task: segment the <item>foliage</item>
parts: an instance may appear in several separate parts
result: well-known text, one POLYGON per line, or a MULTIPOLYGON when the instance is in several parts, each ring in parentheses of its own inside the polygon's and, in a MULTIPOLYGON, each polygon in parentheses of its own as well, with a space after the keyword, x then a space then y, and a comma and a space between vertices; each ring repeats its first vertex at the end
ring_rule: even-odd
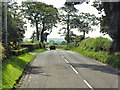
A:
POLYGON ((76 46, 76 42, 72 42, 68 44, 65 49, 68 50, 72 48, 75 48, 76 46))
POLYGON ((65 34, 67 43, 70 43, 70 38, 69 33, 70 35, 70 28, 71 30, 70 25, 71 20, 75 15, 76 17, 76 12, 78 12, 78 10, 73 6, 75 5, 64 5, 66 6, 62 7, 61 7, 60 11, 61 9, 60 14, 60 20, 62 25, 66 25, 66 27, 62 27, 60 30, 60 31, 64 30, 64 33, 62 34, 65 34))
POLYGON ((32 52, 38 53, 43 52, 47 49, 36 49, 32 52))
POLYGON ((16 80, 18 80, 20 76, 21 76, 24 69, 29 62, 35 58, 36 57, 32 55, 27 53, 27 54, 22 55, 20 56, 16 56, 18 57, 14 56, 10 57, 10 59, 9 59, 4 62, 3 63, 2 68, 3 66, 2 71, 2 86, 0 86, 2 88, 13 88, 13 87, 16 82, 16 80))
POLYGON ((43 48, 43 44, 38 42, 34 42, 36 43, 23 43, 22 42, 21 47, 26 48, 28 48, 29 53, 30 52, 34 50, 39 48, 43 48))
POLYGON ((80 42, 86 38, 82 35, 79 36, 76 36, 74 41, 78 43, 79 42, 80 42))
MULTIPOLYGON (((20 10, 17 9, 19 8, 15 8, 18 7, 17 3, 10 3, 8 4, 7 17, 7 26, 8 24, 7 29, 8 33, 7 31, 8 35, 7 33, 8 37, 8 48, 11 50, 15 49, 19 49, 21 47, 19 47, 21 42, 24 37, 25 30, 24 26, 25 22, 23 21, 22 16, 20 10), (14 7, 15 5, 16 7, 14 7)), ((2 34, 3 36, 2 41, 4 46, 5 44, 5 29, 3 27, 2 31, 3 33, 2 34)), ((3 17, 2 21, 4 25, 4 13, 3 11, 3 16, 1 17, 3 17)), ((4 5, 3 6, 4 8, 4 5)))
POLYGON ((120 43, 119 39, 120 41, 120 35, 119 37, 120 33, 120 24, 119 26, 120 20, 120 9, 119 11, 120 6, 120 2, 113 2, 115 3, 111 2, 104 2, 100 3, 100 1, 95 1, 97 2, 94 2, 93 6, 97 8, 96 9, 100 11, 100 12, 104 11, 105 13, 105 15, 102 15, 101 22, 101 32, 109 34, 109 35, 112 39, 113 40, 110 50, 111 54, 113 52, 120 52, 120 43))
POLYGON ((62 45, 66 45, 68 43, 65 41, 61 41, 60 45, 61 44, 62 45))
POLYGON ((85 13, 80 13, 80 15, 78 15, 71 20, 70 27, 73 28, 78 28, 78 31, 83 32, 83 34, 84 38, 86 33, 87 33, 88 35, 89 31, 93 31, 93 28, 90 26, 95 26, 99 24, 99 18, 94 15, 95 14, 85 13))
POLYGON ((99 51, 108 51, 110 47, 112 41, 111 41, 106 38, 99 37, 97 38, 89 38, 80 42, 80 45, 81 49, 87 50, 90 51, 96 51, 94 52, 99 51))
POLYGON ((41 34, 41 38, 40 39, 43 44, 44 39, 46 39, 47 35, 45 38, 44 36, 48 34, 44 34, 46 30, 47 31, 51 32, 52 31, 52 27, 57 26, 55 25, 59 19, 58 17, 58 13, 57 8, 53 7, 52 5, 48 5, 44 3, 40 2, 24 2, 22 3, 23 9, 23 13, 24 13, 26 18, 31 22, 31 24, 36 26, 37 40, 39 40, 39 33, 41 34), (39 28, 41 28, 40 32, 39 29, 39 28))
POLYGON ((9 54, 17 56, 28 52, 28 49, 26 48, 22 48, 18 50, 11 50, 11 53, 9 54))
POLYGON ((116 53, 110 54, 109 51, 110 46, 112 42, 113 41, 111 41, 106 38, 99 37, 97 38, 88 38, 84 40, 79 43, 79 46, 75 46, 75 43, 73 43, 68 46, 67 45, 67 49, 75 51, 83 55, 91 57, 96 59, 97 60, 102 61, 100 62, 106 63, 113 66, 117 68, 120 68, 120 62, 119 57, 120 59, 120 53, 116 53))

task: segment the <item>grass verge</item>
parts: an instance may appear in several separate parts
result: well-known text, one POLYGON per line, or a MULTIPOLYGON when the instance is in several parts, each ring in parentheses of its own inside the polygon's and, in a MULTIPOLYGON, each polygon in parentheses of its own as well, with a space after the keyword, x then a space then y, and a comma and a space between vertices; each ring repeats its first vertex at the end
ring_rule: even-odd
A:
POLYGON ((36 49, 32 52, 34 53, 38 53, 43 52, 48 49, 36 49))
POLYGON ((2 86, 0 86, 0 88, 8 88, 6 89, 10 88, 14 88, 13 87, 16 82, 16 80, 18 80, 20 76, 21 76, 24 69, 29 62, 35 58, 36 57, 28 53, 27 53, 19 56, 13 56, 9 58, 11 59, 9 59, 4 62, 3 61, 2 70, 2 86))
POLYGON ((96 52, 92 51, 84 50, 79 47, 77 48, 73 48, 70 50, 77 52, 81 54, 89 57, 94 58, 99 61, 103 63, 105 63, 113 66, 114 67, 119 69, 120 67, 120 59, 119 61, 120 57, 120 53, 116 53, 110 54, 108 52, 102 51, 98 51, 96 52))

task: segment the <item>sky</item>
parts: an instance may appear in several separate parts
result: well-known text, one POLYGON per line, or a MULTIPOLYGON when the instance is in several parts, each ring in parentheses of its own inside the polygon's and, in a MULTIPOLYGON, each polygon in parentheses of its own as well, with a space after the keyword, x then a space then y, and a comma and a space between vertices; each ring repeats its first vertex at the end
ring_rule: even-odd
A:
MULTIPOLYGON (((79 12, 89 13, 94 14, 98 17, 102 16, 100 15, 99 15, 97 10, 95 10, 97 9, 92 6, 91 5, 93 1, 94 0, 90 0, 89 4, 86 4, 85 2, 81 4, 77 5, 74 6, 79 10, 79 12)), ((47 4, 50 4, 57 8, 59 8, 63 6, 66 0, 36 0, 42 2, 43 2, 47 4)), ((61 36, 59 33, 58 35, 59 29, 63 26, 59 25, 58 26, 57 28, 53 28, 52 31, 52 32, 49 36, 48 34, 48 38, 64 38, 64 36, 61 36)), ((94 31, 89 33, 90 34, 86 34, 86 37, 97 37, 101 36, 105 37, 110 38, 108 37, 110 36, 106 35, 103 36, 103 34, 99 32, 100 28, 101 27, 96 27, 94 31)), ((27 30, 25 34, 25 38, 30 38, 33 31, 35 31, 35 27, 30 27, 30 25, 31 24, 27 23, 27 30)), ((78 29, 75 29, 73 30, 75 34, 80 35, 82 34, 76 30, 78 29)))

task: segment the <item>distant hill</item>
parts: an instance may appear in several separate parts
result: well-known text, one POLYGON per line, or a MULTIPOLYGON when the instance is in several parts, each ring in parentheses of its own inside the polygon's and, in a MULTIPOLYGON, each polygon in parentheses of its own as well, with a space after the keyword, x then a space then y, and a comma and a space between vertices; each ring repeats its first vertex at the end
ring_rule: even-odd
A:
POLYGON ((48 42, 52 40, 54 40, 56 42, 66 41, 64 39, 60 38, 48 38, 47 41, 48 42))
MULTIPOLYGON (((52 40, 54 40, 56 42, 66 41, 64 39, 60 38, 47 38, 47 42, 48 42, 52 40)), ((31 39, 29 38, 24 38, 24 41, 31 41, 31 39)))

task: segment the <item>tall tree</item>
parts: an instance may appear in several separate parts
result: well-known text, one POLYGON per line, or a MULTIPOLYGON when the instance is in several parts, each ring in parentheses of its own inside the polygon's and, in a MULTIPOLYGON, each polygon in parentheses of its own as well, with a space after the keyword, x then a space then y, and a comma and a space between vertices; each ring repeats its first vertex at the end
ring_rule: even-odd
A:
POLYGON ((95 30, 91 27, 94 26, 95 26, 99 24, 99 18, 94 15, 95 14, 85 13, 80 13, 79 15, 72 19, 71 24, 70 23, 71 28, 78 28, 78 31, 83 32, 83 36, 85 37, 86 32, 88 35, 89 31, 91 31, 95 30))
POLYGON ((53 7, 52 5, 48 5, 44 3, 40 2, 23 2, 23 12, 25 12, 26 18, 31 21, 31 24, 36 26, 37 40, 42 40, 40 41, 43 42, 44 40, 44 32, 47 30, 51 32, 53 26, 57 26, 54 24, 56 24, 59 18, 58 17, 58 12, 57 8, 53 7), (42 28, 40 31, 39 28, 42 28), (40 39, 39 38, 40 35, 40 39))
POLYGON ((76 16, 76 12, 78 11, 74 6, 73 4, 67 5, 69 4, 65 4, 63 8, 62 6, 61 9, 60 15, 61 13, 60 18, 61 16, 61 21, 62 25, 67 25, 60 30, 63 30, 64 28, 65 32, 64 32, 66 35, 67 44, 70 43, 70 34, 69 34, 71 29, 70 25, 71 21, 72 18, 76 16))
MULTIPOLYGON (((18 49, 20 44, 20 43, 24 37, 25 30, 24 25, 25 23, 22 19, 22 15, 17 13, 20 13, 20 9, 19 11, 17 7, 17 10, 14 5, 18 6, 17 5, 17 3, 8 3, 8 8, 7 15, 8 23, 7 21, 8 28, 7 26, 8 30, 8 33, 7 31, 8 37, 8 48, 11 49, 18 49)), ((5 30, 4 29, 2 30, 3 34, 2 42, 5 43, 5 30)), ((3 16, 4 18, 4 15, 3 16)), ((4 23, 4 20, 3 21, 4 23)))
POLYGON ((119 25, 120 21, 120 2, 102 2, 102 3, 98 1, 96 2, 94 2, 93 6, 97 8, 97 10, 101 11, 100 12, 104 11, 106 13, 104 14, 106 15, 102 16, 101 23, 101 32, 109 34, 110 37, 112 38, 113 42, 110 49, 110 52, 120 52, 120 23, 119 25))

